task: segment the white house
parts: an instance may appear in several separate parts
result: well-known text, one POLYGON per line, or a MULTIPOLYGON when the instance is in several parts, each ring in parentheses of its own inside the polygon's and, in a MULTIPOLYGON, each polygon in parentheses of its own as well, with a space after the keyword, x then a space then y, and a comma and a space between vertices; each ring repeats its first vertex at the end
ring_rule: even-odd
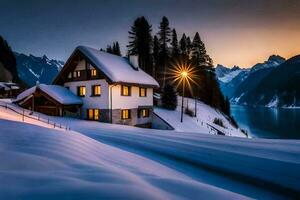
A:
POLYGON ((81 98, 83 103, 80 112, 81 118, 98 121, 139 126, 147 126, 151 125, 153 108, 153 88, 159 87, 158 83, 149 75, 139 68, 137 62, 137 57, 132 57, 129 59, 107 53, 85 46, 79 46, 74 51, 52 84, 64 86, 72 92, 81 98))

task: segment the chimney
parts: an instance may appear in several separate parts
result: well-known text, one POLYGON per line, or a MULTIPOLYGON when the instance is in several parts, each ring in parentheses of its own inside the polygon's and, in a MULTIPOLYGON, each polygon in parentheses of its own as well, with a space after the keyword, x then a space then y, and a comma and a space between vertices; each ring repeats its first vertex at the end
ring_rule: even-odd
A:
POLYGON ((138 55, 129 55, 129 61, 131 65, 132 65, 135 70, 138 70, 139 68, 138 59, 138 55))

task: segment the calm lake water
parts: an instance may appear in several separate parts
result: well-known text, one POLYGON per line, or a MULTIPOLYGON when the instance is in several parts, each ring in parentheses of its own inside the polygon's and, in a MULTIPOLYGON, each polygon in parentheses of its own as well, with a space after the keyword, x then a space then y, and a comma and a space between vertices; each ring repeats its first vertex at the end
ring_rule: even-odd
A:
POLYGON ((248 134, 252 136, 252 137, 267 138, 296 139, 300 139, 300 109, 278 109, 259 107, 253 107, 243 106, 231 105, 231 110, 232 114, 239 125, 243 129, 247 130, 248 134))

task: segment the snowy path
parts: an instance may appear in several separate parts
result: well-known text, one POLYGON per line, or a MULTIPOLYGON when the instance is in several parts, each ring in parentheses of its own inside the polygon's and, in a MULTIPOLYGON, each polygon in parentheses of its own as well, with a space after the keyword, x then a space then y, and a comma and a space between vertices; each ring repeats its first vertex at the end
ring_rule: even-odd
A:
MULTIPOLYGON (((195 199, 205 197, 209 199, 238 199, 247 197, 265 199, 276 199, 286 197, 299 197, 300 189, 300 141, 294 140, 278 140, 250 139, 209 135, 196 133, 184 133, 172 131, 164 131, 144 129, 126 126, 114 125, 64 118, 51 118, 60 123, 67 124, 74 130, 84 134, 89 137, 67 131, 60 131, 48 142, 52 143, 56 141, 56 137, 63 137, 59 143, 51 147, 51 151, 57 151, 53 159, 64 164, 70 162, 61 158, 59 154, 75 159, 86 159, 85 163, 80 163, 85 166, 76 168, 77 164, 69 166, 72 173, 77 173, 76 178, 83 182, 85 172, 83 168, 98 167, 98 162, 108 159, 110 160, 109 170, 117 168, 125 171, 126 176, 122 175, 119 180, 113 175, 115 181, 121 184, 132 186, 129 191, 119 191, 125 195, 133 195, 135 186, 145 189, 136 195, 138 199, 142 196, 157 199, 175 199, 175 194, 178 199, 195 199), (65 151, 65 143, 69 144, 69 140, 74 142, 65 151), (81 140, 90 141, 83 145, 81 140), (137 178, 132 182, 131 175, 137 178)), ((23 148, 33 149, 30 153, 37 153, 44 147, 44 151, 48 151, 49 144, 43 144, 37 138, 38 134, 47 133, 49 129, 37 129, 9 128, 6 124, 10 122, 0 120, 1 129, 0 134, 0 142, 1 160, 7 159, 6 139, 5 134, 10 133, 18 134, 10 139, 15 144, 14 137, 28 142, 17 146, 18 151, 25 153, 23 148), (40 142, 40 146, 36 152, 35 148, 40 142)), ((93 179, 102 192, 111 179, 99 179, 90 174, 89 178, 93 179)), ((5 168, 4 164, 4 169, 9 171, 1 175, 3 168, 0 168, 0 175, 11 177, 10 165, 5 168)), ((14 113, 5 113, 0 107, 0 118, 6 118, 14 113)), ((94 193, 94 188, 87 184, 85 189, 90 188, 90 193, 94 193)), ((75 186, 70 184, 69 195, 75 186)), ((101 192, 95 192, 96 197, 102 196, 101 192)), ((43 157, 47 160, 49 156, 47 152, 43 157)), ((20 158, 13 154, 12 159, 20 158)), ((121 195, 114 192, 108 195, 121 195)), ((97 174, 103 174, 102 168, 97 174)), ((18 173, 23 173, 21 167, 18 173)), ((120 173, 114 171, 110 174, 120 173)), ((32 163, 29 158, 28 163, 32 163)), ((4 193, 0 191, 0 195, 4 193)))

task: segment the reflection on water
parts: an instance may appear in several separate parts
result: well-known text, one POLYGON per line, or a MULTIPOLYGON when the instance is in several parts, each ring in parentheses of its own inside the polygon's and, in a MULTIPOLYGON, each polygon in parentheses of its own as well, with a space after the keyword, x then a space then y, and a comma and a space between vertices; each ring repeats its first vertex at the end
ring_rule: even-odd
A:
POLYGON ((270 138, 295 139, 300 139, 300 109, 275 109, 260 107, 255 107, 243 106, 231 105, 231 111, 233 116, 238 123, 241 128, 247 130, 248 134, 253 137, 270 138))

